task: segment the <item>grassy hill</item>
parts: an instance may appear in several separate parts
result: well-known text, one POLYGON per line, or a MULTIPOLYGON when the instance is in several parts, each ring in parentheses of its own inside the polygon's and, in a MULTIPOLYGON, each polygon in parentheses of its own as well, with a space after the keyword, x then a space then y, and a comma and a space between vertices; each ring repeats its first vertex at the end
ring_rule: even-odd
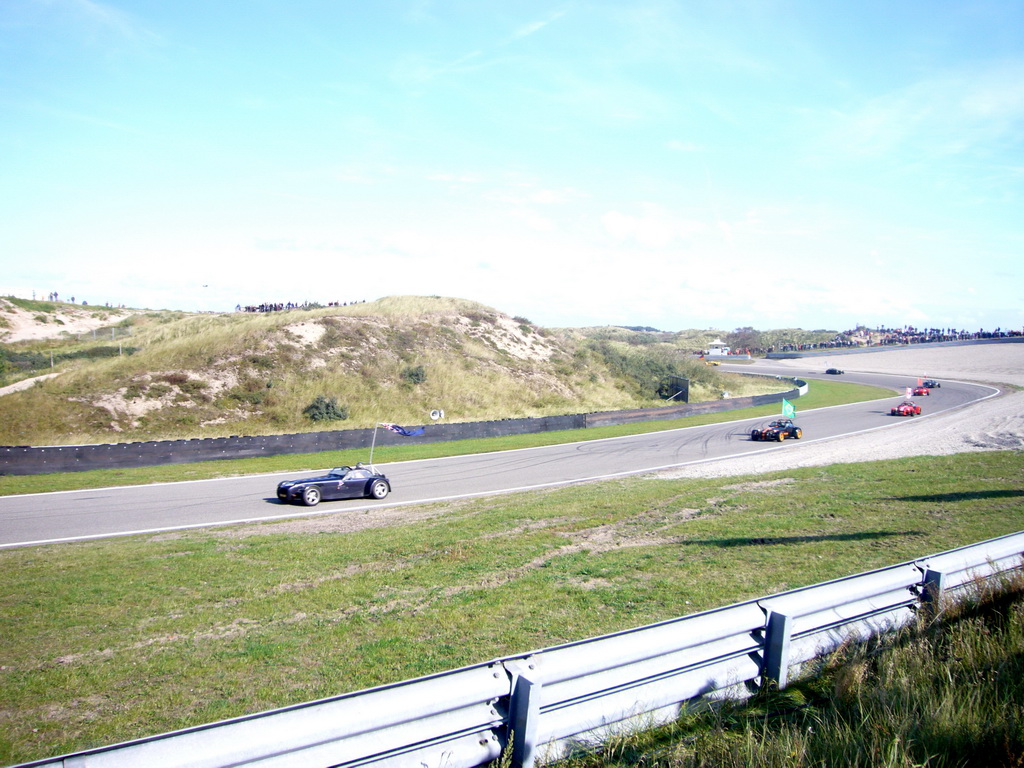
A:
POLYGON ((702 364, 694 354, 723 333, 715 330, 669 333, 646 329, 605 328, 547 329, 472 301, 452 298, 406 296, 338 307, 318 307, 263 313, 198 313, 82 307, 65 303, 0 299, 0 385, 48 374, 58 374, 0 398, 0 445, 71 444, 247 434, 271 434, 367 427, 379 421, 419 424, 428 420, 432 409, 442 409, 449 421, 474 421, 657 406, 664 403, 662 387, 670 375, 689 378, 691 402, 777 391, 779 384, 726 374, 702 364))

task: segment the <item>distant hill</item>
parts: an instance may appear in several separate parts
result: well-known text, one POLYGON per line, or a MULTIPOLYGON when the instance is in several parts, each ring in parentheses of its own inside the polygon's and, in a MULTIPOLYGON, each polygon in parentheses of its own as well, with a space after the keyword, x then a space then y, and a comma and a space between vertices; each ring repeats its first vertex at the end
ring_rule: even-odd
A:
POLYGON ((0 298, 0 384, 10 384, 44 374, 59 374, 29 387, 0 396, 0 445, 72 444, 248 434, 271 434, 366 427, 382 421, 422 425, 436 408, 450 421, 474 421, 646 407, 665 403, 665 382, 674 375, 690 379, 690 401, 779 391, 778 383, 727 375, 704 365, 695 354, 724 332, 715 330, 673 333, 620 327, 546 329, 475 302, 456 298, 396 296, 361 304, 257 313, 195 313, 83 306, 0 298))

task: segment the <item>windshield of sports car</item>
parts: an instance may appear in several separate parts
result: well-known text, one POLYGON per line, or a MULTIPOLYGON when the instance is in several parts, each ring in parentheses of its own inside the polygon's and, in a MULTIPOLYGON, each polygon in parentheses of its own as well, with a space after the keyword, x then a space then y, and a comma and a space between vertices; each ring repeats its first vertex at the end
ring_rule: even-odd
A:
POLYGON ((330 470, 329 476, 334 477, 344 477, 352 469, 346 465, 341 467, 336 467, 330 470))

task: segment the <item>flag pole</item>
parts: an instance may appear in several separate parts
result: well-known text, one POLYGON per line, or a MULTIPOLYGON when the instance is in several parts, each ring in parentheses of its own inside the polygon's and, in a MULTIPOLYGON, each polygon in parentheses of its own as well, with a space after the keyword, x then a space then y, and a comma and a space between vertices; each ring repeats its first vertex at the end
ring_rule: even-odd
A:
POLYGON ((370 467, 373 468, 373 456, 377 431, 379 423, 375 423, 371 444, 370 457, 370 467))

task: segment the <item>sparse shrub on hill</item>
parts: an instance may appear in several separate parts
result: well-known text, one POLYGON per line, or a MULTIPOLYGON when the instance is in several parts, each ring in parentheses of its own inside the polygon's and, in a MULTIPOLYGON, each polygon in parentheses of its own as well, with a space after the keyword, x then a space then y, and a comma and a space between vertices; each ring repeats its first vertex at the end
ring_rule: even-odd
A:
POLYGON ((58 305, 51 301, 22 299, 12 296, 6 296, 5 300, 11 304, 27 311, 43 312, 50 313, 56 311, 58 305))
POLYGON ((486 324, 489 325, 495 325, 498 321, 493 311, 470 310, 463 313, 470 321, 474 327, 486 324))
POLYGON ((317 344, 319 348, 325 351, 335 349, 344 345, 346 340, 339 323, 333 318, 325 318, 322 323, 324 331, 317 344))
POLYGON ((349 413, 346 407, 338 405, 336 398, 327 398, 326 396, 320 395, 309 405, 302 412, 311 420, 315 422, 328 421, 345 420, 349 418, 349 413))
POLYGON ((652 399, 660 398, 663 384, 670 377, 699 378, 708 378, 706 373, 696 370, 695 366, 685 364, 680 358, 678 351, 672 348, 657 348, 646 344, 642 347, 633 347, 605 340, 601 340, 594 345, 593 350, 613 371, 632 383, 637 394, 642 397, 652 399))
POLYGON ((771 349, 781 349, 787 345, 809 345, 825 343, 837 336, 837 331, 826 330, 778 329, 763 331, 756 330, 751 327, 742 327, 728 333, 721 334, 721 338, 735 351, 747 349, 756 353, 771 349))
POLYGON ((80 349, 50 350, 12 349, 0 351, 0 356, 6 359, 12 374, 17 373, 24 377, 47 373, 62 363, 80 360, 91 360, 131 355, 137 351, 136 347, 100 345, 80 349))
POLYGON ((422 365, 404 368, 402 372, 402 379, 409 384, 414 385, 422 384, 426 381, 427 377, 426 371, 422 365))
POLYGON ((244 404, 250 406, 256 406, 260 405, 264 402, 265 396, 262 390, 250 390, 238 388, 227 393, 227 397, 239 404, 244 404))
POLYGON ((524 336, 528 336, 533 333, 535 330, 533 323, 527 318, 521 316, 517 316, 512 319, 517 324, 520 331, 524 336))
POLYGON ((231 407, 240 405, 253 406, 258 406, 262 404, 271 404, 270 395, 273 385, 271 380, 263 380, 253 377, 244 377, 237 386, 227 390, 224 394, 225 402, 220 404, 225 407, 231 407))

